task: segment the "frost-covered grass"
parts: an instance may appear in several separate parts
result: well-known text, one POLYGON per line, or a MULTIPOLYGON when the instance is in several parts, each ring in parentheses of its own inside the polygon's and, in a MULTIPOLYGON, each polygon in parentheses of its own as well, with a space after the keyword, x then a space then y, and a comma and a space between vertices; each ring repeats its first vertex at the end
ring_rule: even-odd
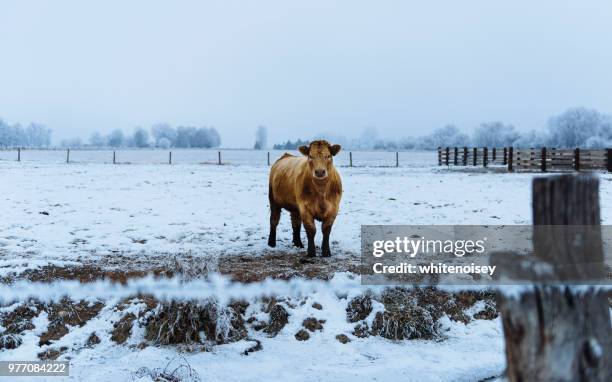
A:
MULTIPOLYGON (((399 378, 410 381, 437 381, 454 380, 475 381, 499 375, 504 367, 502 328, 499 320, 475 321, 466 325, 451 321, 445 317, 441 320, 444 341, 391 341, 379 337, 357 338, 350 334, 354 325, 347 322, 345 307, 354 293, 339 296, 332 287, 309 293, 304 300, 296 299, 284 305, 290 314, 289 322, 275 338, 269 338, 265 333, 251 330, 247 339, 226 345, 217 345, 208 352, 179 353, 174 346, 149 346, 143 349, 137 347, 144 339, 144 329, 135 323, 131 336, 124 345, 116 345, 110 338, 114 323, 127 313, 138 314, 145 306, 140 303, 132 303, 120 311, 113 307, 120 299, 111 299, 98 315, 81 327, 71 327, 69 333, 51 345, 38 346, 38 337, 50 323, 44 312, 32 321, 36 328, 25 335, 23 344, 16 350, 0 351, 0 360, 35 360, 37 353, 52 348, 64 347, 68 349, 58 360, 70 360, 72 381, 128 381, 135 380, 150 381, 150 377, 136 378, 137 371, 143 368, 153 369, 163 367, 170 362, 187 362, 199 375, 202 381, 320 380, 325 381, 394 381, 399 378), (302 328, 301 321, 310 317, 326 321, 321 331, 311 332, 309 341, 297 341, 293 335, 302 328), (241 353, 253 345, 253 339, 260 340, 264 348, 247 356, 241 353), (95 332, 101 342, 94 346, 87 346, 87 338, 95 332), (352 341, 343 345, 334 338, 339 334, 348 335, 352 341), (314 303, 320 304, 322 309, 313 308, 314 303)), ((246 317, 256 313, 258 319, 267 320, 267 314, 261 312, 261 303, 254 302, 248 307, 246 317)), ((380 307, 375 307, 366 320, 371 323, 380 307)))

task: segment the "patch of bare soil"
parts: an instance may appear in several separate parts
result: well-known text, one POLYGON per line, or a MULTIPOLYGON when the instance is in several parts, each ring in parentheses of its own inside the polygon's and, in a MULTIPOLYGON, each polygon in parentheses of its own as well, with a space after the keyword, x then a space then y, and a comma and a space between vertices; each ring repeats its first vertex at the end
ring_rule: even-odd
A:
POLYGON ((172 270, 165 267, 156 267, 148 269, 134 270, 104 269, 99 266, 93 265, 65 266, 65 267, 50 265, 35 269, 28 269, 14 279, 24 279, 35 282, 51 282, 57 280, 77 280, 84 283, 104 279, 108 279, 117 282, 126 283, 128 279, 135 278, 140 278, 152 274, 161 277, 171 277, 173 274, 172 270))
POLYGON ((274 304, 269 313, 270 316, 268 324, 264 331, 270 335, 270 337, 275 337, 285 326, 288 322, 289 318, 289 314, 284 307, 280 304, 274 304))
POLYGON ((113 330, 111 334, 111 340, 118 344, 122 344, 126 342, 129 337, 130 336, 133 324, 137 317, 133 313, 129 313, 122 317, 119 321, 114 324, 113 330))
POLYGON ((60 266, 50 265, 35 269, 29 269, 19 274, 8 276, 0 279, 1 283, 9 284, 18 280, 25 280, 37 282, 51 282, 57 280, 77 280, 81 282, 89 282, 106 279, 121 283, 125 283, 130 279, 153 275, 157 277, 170 277, 179 276, 187 280, 205 277, 212 271, 227 275, 233 280, 246 283, 261 281, 267 278, 281 279, 285 280, 295 277, 314 278, 328 280, 337 272, 347 271, 358 273, 361 267, 359 255, 349 254, 328 258, 308 258, 302 254, 274 252, 261 255, 244 255, 215 258, 188 255, 162 256, 139 256, 131 257, 120 254, 104 257, 95 261, 88 260, 79 265, 60 266))
POLYGON ((65 298, 60 301, 61 302, 49 304, 45 306, 50 322, 47 331, 40 335, 39 346, 48 345, 68 334, 69 330, 67 326, 77 326, 82 327, 87 322, 97 315, 104 306, 102 302, 91 303, 83 301, 76 303, 69 299, 65 298))
POLYGON ((286 280, 295 277, 301 277, 311 279, 321 279, 328 280, 332 278, 334 273, 347 271, 357 273, 361 267, 359 255, 324 258, 308 258, 301 254, 276 253, 260 256, 252 256, 248 255, 223 257, 218 260, 218 272, 230 276, 232 280, 247 283, 261 281, 267 278, 281 279, 286 280))
POLYGON ((21 335, 24 331, 35 329, 32 323, 32 319, 38 315, 42 309, 42 305, 34 302, 31 303, 21 305, 9 312, 0 314, 0 323, 4 330, 0 337, 0 349, 14 349, 20 346, 22 342, 21 335))

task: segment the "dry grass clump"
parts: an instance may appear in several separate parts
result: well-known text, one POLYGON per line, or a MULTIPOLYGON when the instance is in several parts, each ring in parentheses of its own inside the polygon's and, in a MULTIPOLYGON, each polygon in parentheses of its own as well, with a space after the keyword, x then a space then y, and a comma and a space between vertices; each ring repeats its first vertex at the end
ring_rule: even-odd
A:
POLYGON ((433 288, 404 288, 399 287, 387 289, 379 295, 370 297, 365 295, 354 298, 349 302, 346 309, 348 322, 357 322, 353 334, 358 337, 366 337, 370 335, 376 335, 395 340, 410 339, 437 339, 441 337, 439 320, 445 315, 454 321, 468 323, 473 319, 464 312, 478 301, 485 301, 485 308, 474 315, 474 319, 492 319, 497 317, 497 313, 493 294, 486 292, 473 292, 449 293, 433 288), (372 311, 372 299, 381 302, 384 306, 384 311, 377 312, 370 328, 366 319, 372 311))
POLYGON ((148 318, 145 324, 145 339, 164 345, 191 343, 203 343, 207 341, 219 344, 234 342, 246 338, 247 332, 241 315, 229 306, 221 306, 213 301, 204 302, 191 301, 187 302, 177 302, 163 303, 156 308, 148 318))

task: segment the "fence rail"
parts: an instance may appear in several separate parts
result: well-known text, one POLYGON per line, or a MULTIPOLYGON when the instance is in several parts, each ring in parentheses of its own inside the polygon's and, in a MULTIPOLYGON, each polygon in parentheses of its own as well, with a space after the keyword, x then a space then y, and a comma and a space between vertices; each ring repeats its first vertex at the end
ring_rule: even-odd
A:
POLYGON ((509 172, 518 171, 542 172, 587 171, 605 170, 612 173, 612 149, 583 149, 579 148, 569 149, 562 149, 542 147, 537 149, 533 148, 496 147, 492 148, 464 147, 438 147, 438 166, 479 166, 483 167, 496 166, 505 166, 509 172))

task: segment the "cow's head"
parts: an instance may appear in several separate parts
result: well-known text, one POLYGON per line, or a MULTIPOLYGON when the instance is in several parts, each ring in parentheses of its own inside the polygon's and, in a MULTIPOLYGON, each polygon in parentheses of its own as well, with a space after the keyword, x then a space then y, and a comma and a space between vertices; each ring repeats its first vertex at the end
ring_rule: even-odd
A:
POLYGON ((310 146, 300 146, 299 151, 304 155, 308 157, 308 165, 313 177, 319 180, 323 180, 326 179, 333 164, 333 157, 340 151, 341 146, 337 144, 333 145, 324 140, 318 140, 310 143, 310 146))

